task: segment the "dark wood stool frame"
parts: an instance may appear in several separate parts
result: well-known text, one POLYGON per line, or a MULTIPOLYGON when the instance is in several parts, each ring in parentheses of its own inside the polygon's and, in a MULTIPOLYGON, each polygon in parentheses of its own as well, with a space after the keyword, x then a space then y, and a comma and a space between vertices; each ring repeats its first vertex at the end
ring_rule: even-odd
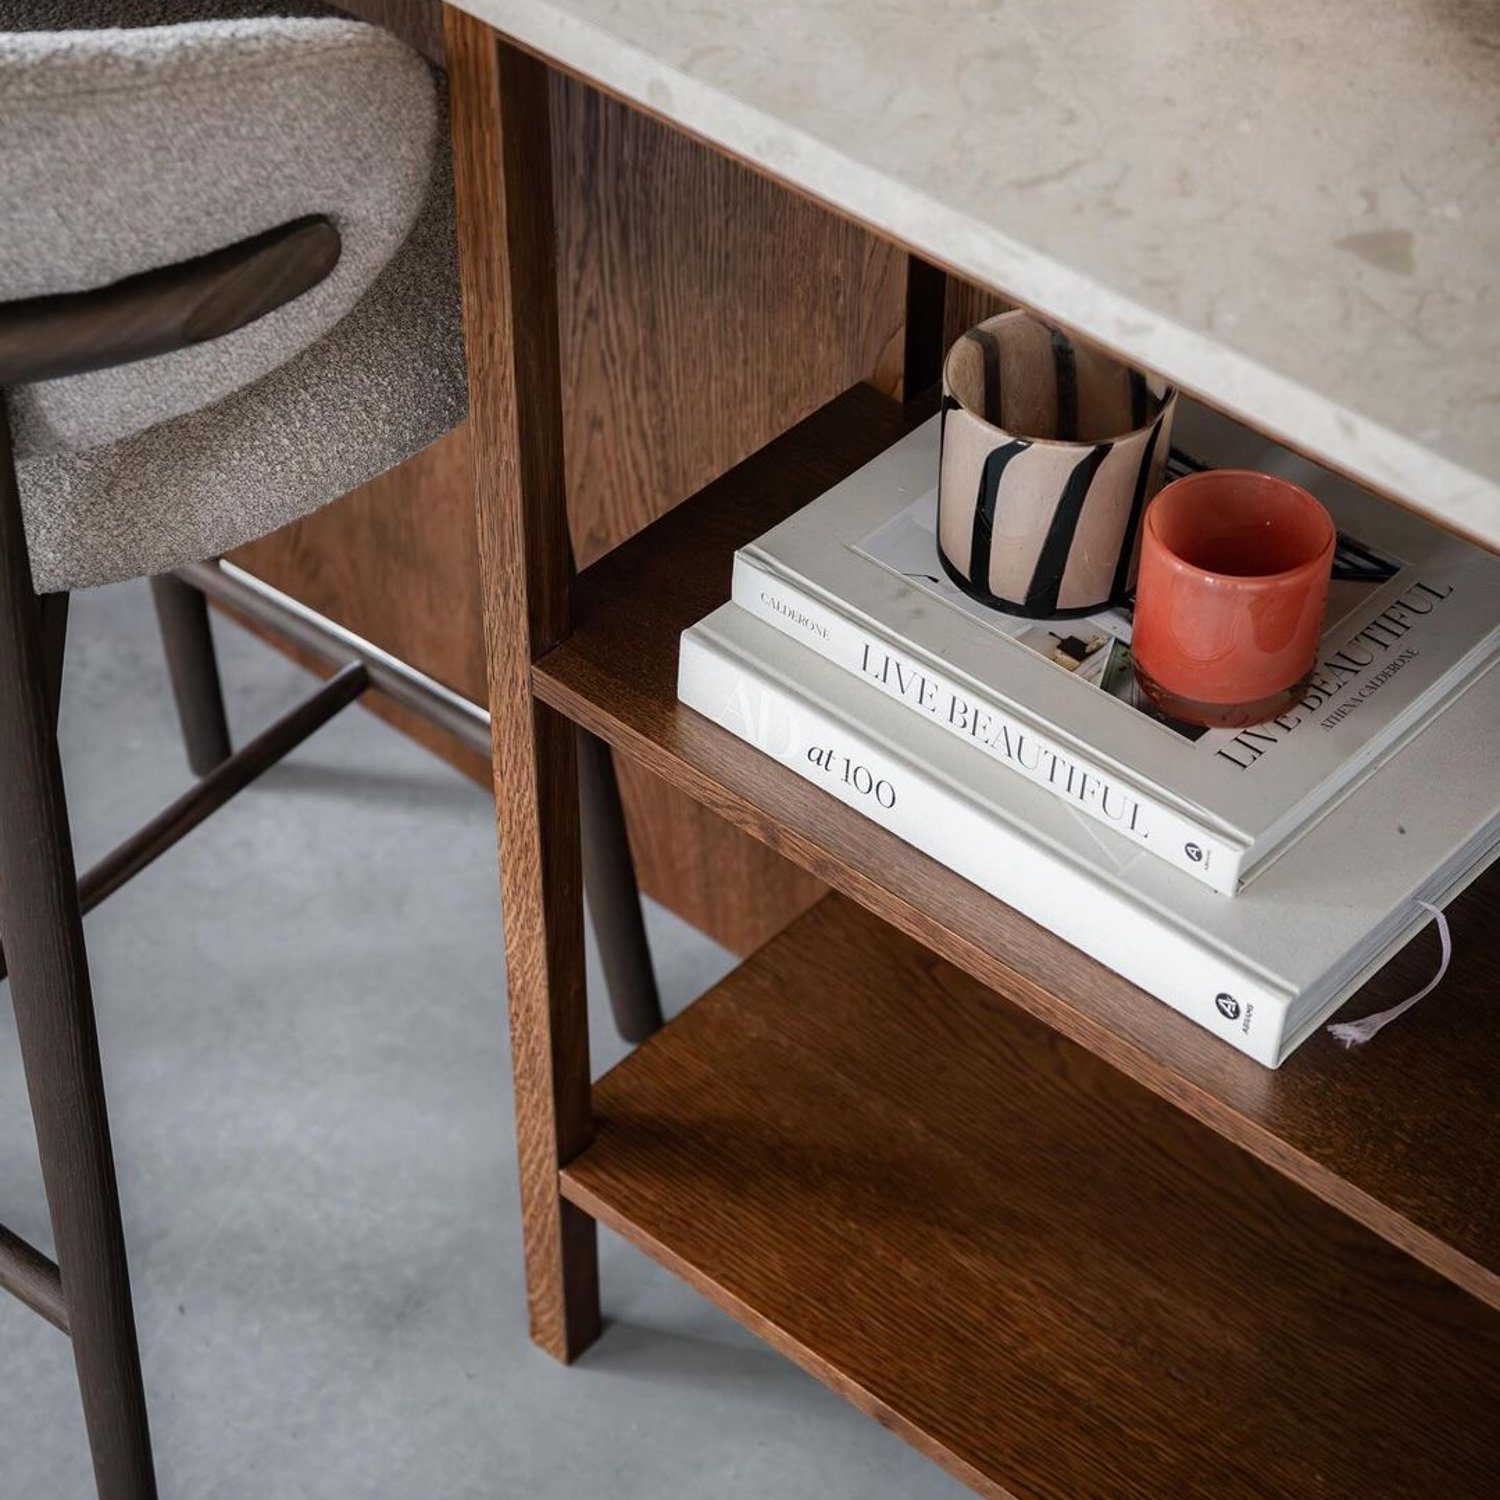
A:
MULTIPOLYGON (((203 588, 213 582, 212 568, 156 578, 153 591, 189 761, 199 782, 78 879, 75 868, 56 734, 68 596, 35 594, 3 390, 8 387, 126 363, 221 336, 289 301, 325 277, 339 258, 338 231, 325 218, 302 219, 203 257, 94 291, 0 305, 0 941, 0 978, 7 970, 58 1260, 54 1261, 0 1224, 0 1285, 71 1337, 100 1500, 153 1500, 156 1486, 81 917, 373 685, 453 729, 451 704, 356 650, 323 648, 334 674, 304 701, 236 752, 231 750, 203 588)), ((596 922, 618 1024, 628 1040, 640 1040, 662 1022, 609 750, 596 741, 583 749, 580 791, 591 812, 590 858, 596 922)), ((292 619, 263 621, 293 636, 292 619)))
MULTIPOLYGON (((82 923, 83 909, 127 879, 365 687, 362 668, 329 684, 174 804, 78 883, 56 737, 67 600, 35 594, 8 421, 0 401, 0 768, 0 931, 57 1254, 56 1263, 9 1231, 0 1232, 0 1284, 71 1336, 100 1500, 150 1500, 156 1489, 82 923)), ((221 251, 91 292, 31 299, 0 306, 0 388, 122 364, 217 337, 285 303, 324 278, 338 261, 340 241, 331 222, 315 217, 294 222, 221 251)))

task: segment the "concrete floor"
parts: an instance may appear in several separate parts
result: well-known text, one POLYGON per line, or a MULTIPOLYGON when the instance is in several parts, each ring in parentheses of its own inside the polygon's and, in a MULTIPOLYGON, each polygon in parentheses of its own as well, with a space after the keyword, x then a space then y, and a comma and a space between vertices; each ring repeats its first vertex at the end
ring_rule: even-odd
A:
MULTIPOLYGON (((432 1500, 508 1496, 539 1500, 759 1500, 955 1496, 965 1492, 613 1236, 601 1234, 606 1334, 576 1367, 562 1369, 525 1339, 494 845, 487 797, 357 708, 350 711, 87 920, 158 1473, 166 1500, 432 1500)), ((138 583, 79 596, 74 605, 61 735, 80 864, 86 864, 187 784, 147 590, 138 583)), ((62 1335, 0 1295, 0 1500, 85 1500, 93 1491, 69 1349, 62 1335)), ((8 1002, 0 1006, 0 1220, 45 1247, 50 1238, 8 1002)), ((242 739, 306 691, 311 679, 233 627, 216 626, 234 730, 242 739)), ((729 955, 655 907, 648 914, 668 1008, 679 1009, 729 967, 729 955)), ((594 1065, 606 1068, 620 1052, 594 979, 594 1065)))

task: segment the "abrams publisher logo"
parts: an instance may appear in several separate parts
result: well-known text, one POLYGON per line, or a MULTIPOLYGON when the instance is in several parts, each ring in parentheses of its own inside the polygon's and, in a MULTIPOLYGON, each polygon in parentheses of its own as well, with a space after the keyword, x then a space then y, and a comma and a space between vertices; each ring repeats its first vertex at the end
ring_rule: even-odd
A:
POLYGON ((1226 992, 1219 992, 1215 998, 1215 1007, 1225 1019, 1232 1022, 1239 1021, 1238 1029, 1243 1036, 1249 1034, 1255 1007, 1250 1003, 1242 1004, 1233 994, 1226 992))
MULTIPOLYGON (((1201 863, 1204 858, 1204 851, 1198 844, 1190 842, 1185 845, 1185 853, 1187 858, 1194 863, 1201 863)), ((1219 996, 1220 1001, 1225 1000, 1226 996, 1219 996)))

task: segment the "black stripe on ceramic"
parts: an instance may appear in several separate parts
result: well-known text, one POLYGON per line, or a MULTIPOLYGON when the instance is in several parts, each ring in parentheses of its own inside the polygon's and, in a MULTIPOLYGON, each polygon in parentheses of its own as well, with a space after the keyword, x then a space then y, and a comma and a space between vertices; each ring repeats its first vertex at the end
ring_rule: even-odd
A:
POLYGON ((1114 447, 1112 443, 1103 443, 1089 450, 1079 462, 1069 477, 1053 513, 1024 602, 1026 608, 1041 614, 1057 610, 1061 587, 1080 519, 1096 474, 1114 447))
POLYGON ((960 404, 945 392, 941 398, 939 413, 939 476, 942 472, 943 456, 945 447, 947 422, 950 411, 961 410, 960 404))
POLYGON ((1051 342, 1056 390, 1057 415, 1054 437, 1062 441, 1077 441, 1079 432, 1079 416, 1076 355, 1071 341, 1061 330, 1051 329, 1051 342))
POLYGON ((978 346, 981 352, 983 373, 983 391, 981 413, 987 421, 999 426, 1003 416, 1000 364, 1000 344, 991 332, 981 327, 972 330, 964 336, 978 346))
POLYGON ((955 342, 945 362, 941 425, 938 533, 942 565, 971 595, 1001 610, 1033 618, 1088 614, 1121 599, 1130 579, 1136 535, 1145 506, 1161 483, 1175 393, 1166 386, 1020 311, 990 319, 955 342))
POLYGON ((1041 613, 1030 611, 1023 605, 1002 599, 983 588, 973 585, 963 571, 953 565, 940 546, 938 552, 938 561, 946 577, 966 595, 999 612, 1021 618, 1046 619, 1063 619, 1082 618, 1097 613, 1103 606, 1095 604, 1069 609, 1057 609, 1041 613))
POLYGON ((1162 420, 1159 416, 1151 431, 1151 439, 1143 451, 1133 493, 1130 513, 1110 595, 1117 602, 1126 598, 1132 586, 1140 522, 1144 509, 1162 427, 1162 420))

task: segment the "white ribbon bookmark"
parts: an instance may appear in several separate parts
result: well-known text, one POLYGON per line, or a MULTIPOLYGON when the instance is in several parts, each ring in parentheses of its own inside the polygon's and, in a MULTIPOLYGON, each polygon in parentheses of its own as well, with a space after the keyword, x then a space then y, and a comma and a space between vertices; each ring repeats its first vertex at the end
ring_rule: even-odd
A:
POLYGON ((1402 1002, 1386 1010, 1355 1021, 1330 1024, 1327 1028, 1331 1035, 1347 1049, 1367 1042, 1382 1029, 1427 996, 1443 979, 1449 967, 1452 955, 1452 941, 1448 922, 1442 910, 1428 903, 1419 901, 1418 905, 1431 914, 1437 923, 1441 948, 1441 960, 1436 974, 1418 991, 1402 1002))

